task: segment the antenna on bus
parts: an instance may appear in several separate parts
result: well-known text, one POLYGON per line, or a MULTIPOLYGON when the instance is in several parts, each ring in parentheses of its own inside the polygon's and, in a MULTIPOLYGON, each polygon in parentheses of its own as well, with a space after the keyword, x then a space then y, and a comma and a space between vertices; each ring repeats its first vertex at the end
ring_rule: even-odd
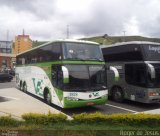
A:
POLYGON ((67 39, 69 39, 69 25, 67 25, 67 39))

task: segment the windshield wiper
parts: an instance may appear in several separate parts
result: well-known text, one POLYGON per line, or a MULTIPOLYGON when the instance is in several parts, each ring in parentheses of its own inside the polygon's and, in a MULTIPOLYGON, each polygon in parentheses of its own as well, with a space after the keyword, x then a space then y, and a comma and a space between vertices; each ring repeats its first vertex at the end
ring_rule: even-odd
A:
POLYGON ((75 61, 80 60, 81 61, 85 61, 85 59, 79 58, 66 58, 66 60, 71 60, 75 61))
POLYGON ((90 58, 86 59, 88 60, 101 61, 102 63, 103 60, 99 58, 90 58))
POLYGON ((100 89, 106 89, 106 86, 102 85, 97 85, 91 88, 92 89, 95 91, 99 90, 100 89))

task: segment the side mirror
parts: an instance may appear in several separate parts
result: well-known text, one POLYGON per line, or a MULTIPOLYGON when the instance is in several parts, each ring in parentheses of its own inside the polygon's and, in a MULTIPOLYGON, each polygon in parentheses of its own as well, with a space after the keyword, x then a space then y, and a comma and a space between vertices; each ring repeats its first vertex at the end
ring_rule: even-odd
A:
POLYGON ((63 83, 65 84, 69 83, 69 73, 68 69, 64 66, 62 66, 63 78, 63 83))
POLYGON ((118 68, 116 68, 112 66, 110 66, 109 69, 110 70, 114 72, 115 80, 116 81, 120 80, 119 79, 119 73, 117 69, 118 68))
POLYGON ((148 63, 147 62, 148 69, 151 76, 151 79, 155 79, 156 77, 155 70, 154 66, 148 63))

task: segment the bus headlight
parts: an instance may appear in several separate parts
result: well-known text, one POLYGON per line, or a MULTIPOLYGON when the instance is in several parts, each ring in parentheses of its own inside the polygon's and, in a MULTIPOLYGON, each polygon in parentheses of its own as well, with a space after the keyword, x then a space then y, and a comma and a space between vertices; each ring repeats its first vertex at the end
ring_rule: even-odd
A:
POLYGON ((159 93, 155 92, 149 92, 149 96, 159 96, 159 93))

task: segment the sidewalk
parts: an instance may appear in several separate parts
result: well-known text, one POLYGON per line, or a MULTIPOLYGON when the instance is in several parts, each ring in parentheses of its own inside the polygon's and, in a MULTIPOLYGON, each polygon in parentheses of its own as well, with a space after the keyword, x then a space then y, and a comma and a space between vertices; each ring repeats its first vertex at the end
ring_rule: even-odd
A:
POLYGON ((21 119, 21 115, 23 115, 25 113, 31 113, 29 112, 36 113, 42 113, 46 114, 50 111, 52 113, 59 113, 61 112, 48 105, 33 97, 29 95, 22 92, 15 88, 8 88, 6 89, 0 89, 0 95, 1 99, 4 98, 8 99, 9 101, 0 102, 0 116, 4 115, 8 115, 6 114, 13 116, 13 117, 21 119))
POLYGON ((157 109, 153 110, 146 111, 143 113, 154 114, 160 114, 160 109, 157 109))

